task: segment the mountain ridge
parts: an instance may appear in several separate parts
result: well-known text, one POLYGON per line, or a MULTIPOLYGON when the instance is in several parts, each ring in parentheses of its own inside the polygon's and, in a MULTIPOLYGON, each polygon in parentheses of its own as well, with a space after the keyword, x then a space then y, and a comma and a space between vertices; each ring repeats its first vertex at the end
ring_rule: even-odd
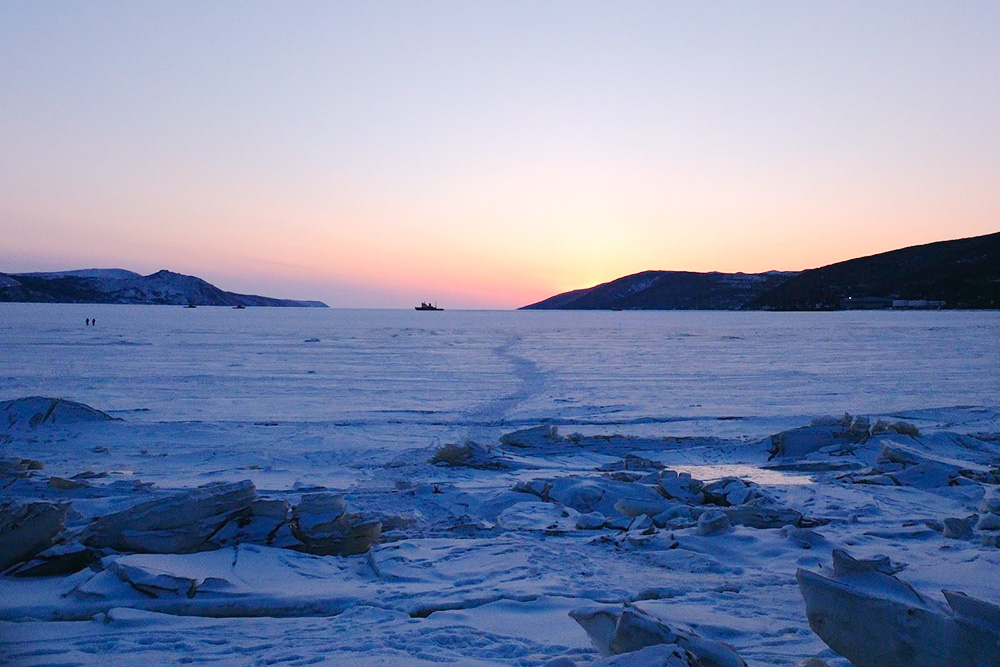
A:
POLYGON ((847 260, 801 272, 794 278, 752 301, 749 306, 755 309, 802 310, 824 310, 844 307, 844 301, 853 299, 919 301, 942 301, 942 307, 956 309, 1000 309, 1000 232, 991 234, 917 245, 847 260))
POLYGON ((562 293, 520 308, 538 310, 554 309, 569 310, 661 310, 682 309, 705 310, 835 310, 845 308, 889 308, 895 302, 903 307, 927 307, 992 309, 1000 308, 1000 232, 981 236, 923 244, 848 260, 808 270, 791 272, 736 273, 669 271, 643 271, 590 287, 562 293))
POLYGON ((318 301, 283 299, 225 291, 198 277, 177 273, 164 269, 145 276, 135 272, 117 269, 86 269, 52 272, 0 273, 0 302, 72 303, 217 306, 270 307, 328 307, 325 303, 318 301))

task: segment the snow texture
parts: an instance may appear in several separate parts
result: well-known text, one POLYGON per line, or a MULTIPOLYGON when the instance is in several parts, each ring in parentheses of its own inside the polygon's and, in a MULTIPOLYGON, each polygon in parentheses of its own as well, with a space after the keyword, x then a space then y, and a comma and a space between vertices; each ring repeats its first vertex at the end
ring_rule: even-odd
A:
POLYGON ((16 665, 282 664, 423 665, 830 665, 989 665, 1000 610, 1000 411, 997 313, 433 313, 317 310, 286 311, 6 304, 0 323, 0 419, 0 663, 16 665))

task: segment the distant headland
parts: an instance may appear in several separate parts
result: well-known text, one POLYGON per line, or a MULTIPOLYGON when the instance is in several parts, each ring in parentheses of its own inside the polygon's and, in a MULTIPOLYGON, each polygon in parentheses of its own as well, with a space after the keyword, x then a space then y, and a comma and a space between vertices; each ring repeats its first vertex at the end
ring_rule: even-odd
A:
POLYGON ((988 235, 921 245, 841 262, 801 272, 770 272, 754 274, 704 273, 676 271, 646 271, 592 287, 558 294, 522 309, 601 310, 788 310, 802 311, 856 309, 1000 309, 1000 232, 988 235))
POLYGON ((266 307, 328 307, 324 302, 283 299, 227 292, 199 278, 164 270, 145 276, 124 269, 86 269, 63 272, 0 274, 0 302, 80 303, 93 304, 123 304, 266 307))

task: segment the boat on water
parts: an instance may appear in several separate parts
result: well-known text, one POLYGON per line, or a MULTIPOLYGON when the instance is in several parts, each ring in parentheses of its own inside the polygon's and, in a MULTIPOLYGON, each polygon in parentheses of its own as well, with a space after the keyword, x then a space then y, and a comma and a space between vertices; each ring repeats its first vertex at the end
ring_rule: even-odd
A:
POLYGON ((189 309, 193 309, 197 307, 196 305, 190 303, 183 307, 189 309))
POLYGON ((415 306, 415 310, 420 311, 443 311, 444 309, 430 303, 421 302, 420 306, 416 307, 415 306))
POLYGON ((234 309, 245 309, 245 306, 241 304, 237 304, 237 305, 232 308, 234 309))

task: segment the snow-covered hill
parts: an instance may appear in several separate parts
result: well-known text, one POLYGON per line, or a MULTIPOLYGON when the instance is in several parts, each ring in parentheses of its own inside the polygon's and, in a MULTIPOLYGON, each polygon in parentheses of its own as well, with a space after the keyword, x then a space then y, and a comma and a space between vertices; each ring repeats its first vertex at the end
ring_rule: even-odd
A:
POLYGON ((728 310, 744 308, 750 301, 796 274, 774 271, 758 274, 699 273, 676 271, 646 271, 589 288, 561 294, 524 308, 529 309, 563 309, 586 310, 619 309, 697 309, 728 310))
POLYGON ((605 310, 612 309, 663 310, 689 309, 704 310, 746 309, 755 310, 834 310, 842 308, 890 308, 894 301, 931 302, 953 309, 997 309, 1000 304, 1000 236, 1000 232, 983 236, 925 244, 854 259, 800 272, 769 272, 753 274, 701 273, 678 271, 647 271, 627 276, 589 288, 563 293, 524 307, 530 309, 605 310))
POLYGON ((121 269, 86 269, 62 272, 11 274, 0 274, 0 302, 101 303, 224 306, 328 307, 324 303, 317 301, 302 301, 241 294, 225 291, 199 278, 162 270, 147 276, 121 269))

